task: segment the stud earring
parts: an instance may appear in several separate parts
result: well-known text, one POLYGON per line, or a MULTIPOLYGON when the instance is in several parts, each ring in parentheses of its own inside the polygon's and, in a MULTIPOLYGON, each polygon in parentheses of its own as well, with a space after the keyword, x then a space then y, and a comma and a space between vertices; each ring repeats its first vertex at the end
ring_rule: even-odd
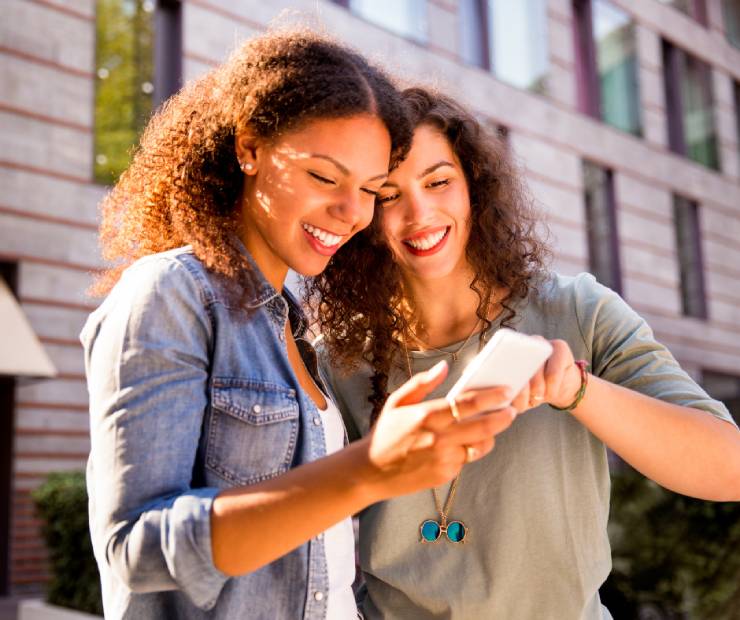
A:
POLYGON ((240 166, 241 170, 245 173, 250 173, 254 169, 254 165, 251 163, 242 163, 240 166))

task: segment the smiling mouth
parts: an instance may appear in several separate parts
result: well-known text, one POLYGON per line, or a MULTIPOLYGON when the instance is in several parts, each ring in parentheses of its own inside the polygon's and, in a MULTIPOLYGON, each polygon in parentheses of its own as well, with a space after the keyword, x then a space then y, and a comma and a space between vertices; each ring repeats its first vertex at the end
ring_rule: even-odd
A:
POLYGON ((402 240, 402 242, 413 254, 420 255, 425 255, 433 253, 441 248, 449 233, 451 227, 445 227, 441 229, 431 230, 425 233, 411 237, 402 240))
POLYGON ((326 248, 332 248, 338 246, 343 237, 311 225, 306 223, 302 224, 304 230, 326 248))

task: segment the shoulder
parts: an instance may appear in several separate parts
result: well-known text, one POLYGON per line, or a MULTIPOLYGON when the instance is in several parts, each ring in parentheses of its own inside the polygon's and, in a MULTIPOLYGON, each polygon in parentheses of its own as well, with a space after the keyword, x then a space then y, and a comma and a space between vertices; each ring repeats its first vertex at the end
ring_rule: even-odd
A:
POLYGON ((207 307, 211 298, 205 268, 187 246, 165 252, 149 255, 136 261, 123 272, 119 280, 102 303, 89 317, 81 333, 82 342, 89 340, 103 322, 154 329, 164 323, 171 323, 173 318, 198 315, 205 320, 208 314, 207 307))

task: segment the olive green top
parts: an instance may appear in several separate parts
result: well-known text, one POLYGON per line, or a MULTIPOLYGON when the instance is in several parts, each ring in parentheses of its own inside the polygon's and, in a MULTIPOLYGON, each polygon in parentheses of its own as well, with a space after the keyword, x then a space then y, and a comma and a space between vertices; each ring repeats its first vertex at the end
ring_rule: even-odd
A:
MULTIPOLYGON (((420 543, 419 526, 424 519, 438 519, 430 490, 372 505, 360 515, 360 560, 368 590, 363 610, 368 620, 380 618, 465 620, 488 618, 507 620, 601 620, 612 617, 599 601, 598 590, 610 572, 611 558, 607 531, 610 485, 606 446, 571 415, 543 405, 519 417, 497 440, 493 452, 463 469, 450 519, 461 520, 469 529, 465 544, 453 544, 443 538, 433 543, 420 543)), ((725 405, 710 398, 679 366, 667 349, 655 341, 650 327, 615 293, 597 283, 589 273, 572 278, 554 275, 544 278, 528 300, 518 303, 515 327, 520 332, 567 340, 576 358, 587 359, 595 376, 669 402, 691 406, 732 422, 725 405)), ((351 434, 368 433, 370 370, 366 364, 348 377, 324 363, 322 369, 351 434)), ((432 396, 444 396, 478 349, 479 339, 473 336, 450 369, 449 375, 432 396)), ((409 353, 413 374, 429 368, 442 358, 451 359, 451 355, 435 351, 409 353)), ((389 391, 401 384, 409 375, 403 359, 390 375, 389 391)), ((441 501, 447 496, 447 486, 438 489, 441 501)), ((446 347, 453 352, 459 344, 446 347)))

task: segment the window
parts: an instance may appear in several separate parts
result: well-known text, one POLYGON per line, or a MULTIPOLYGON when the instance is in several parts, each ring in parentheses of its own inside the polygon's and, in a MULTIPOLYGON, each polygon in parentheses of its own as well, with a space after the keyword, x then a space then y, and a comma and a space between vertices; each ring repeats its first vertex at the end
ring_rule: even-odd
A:
POLYGON ((702 25, 706 27, 707 23, 706 0, 658 0, 662 3, 673 7, 700 23, 702 25))
POLYGON ((539 93, 545 93, 547 89, 548 59, 547 42, 547 20, 545 0, 519 0, 515 3, 508 0, 460 0, 461 55, 466 62, 491 71, 497 78, 514 86, 539 93))
POLYGON ((354 13, 371 22, 402 36, 410 38, 420 42, 425 42, 427 38, 426 0, 335 0, 337 4, 347 7, 354 13))
POLYGON ((614 188, 612 171, 601 167, 591 162, 583 161, 584 194, 589 258, 589 268, 599 282, 621 294, 621 273, 619 257, 614 188))
POLYGON ((724 26, 727 39, 735 47, 740 48, 740 0, 722 0, 724 26))
POLYGON ((707 311, 704 280, 698 207, 696 203, 683 197, 674 195, 674 217, 677 251, 679 262, 682 303, 682 311, 684 315, 703 319, 707 318, 707 311))
POLYGON ((97 182, 105 184, 113 183, 128 165, 131 151, 156 105, 165 99, 179 88, 181 72, 180 67, 180 3, 172 0, 100 0, 96 6, 96 74, 94 152, 94 177, 97 182))
MULTIPOLYGON (((12 475, 15 402, 14 404, 15 382, 13 377, 0 375, 0 596, 9 595, 10 535, 10 512, 12 488, 12 475)), ((0 262, 0 277, 14 294, 17 286, 17 265, 5 262, 0 262)))
POLYGON ((719 170, 719 156, 713 111, 713 99, 710 66, 664 40, 663 43, 663 56, 664 78, 668 120, 669 143, 671 150, 715 170, 719 170))
POLYGON ((707 393, 714 398, 723 402, 726 406, 737 423, 740 424, 740 377, 709 370, 702 370, 702 384, 707 393))
POLYGON ((635 26, 631 17, 621 9, 606 0, 574 0, 574 11, 576 19, 578 101, 581 111, 623 131, 639 136, 642 132, 640 115, 635 26))

